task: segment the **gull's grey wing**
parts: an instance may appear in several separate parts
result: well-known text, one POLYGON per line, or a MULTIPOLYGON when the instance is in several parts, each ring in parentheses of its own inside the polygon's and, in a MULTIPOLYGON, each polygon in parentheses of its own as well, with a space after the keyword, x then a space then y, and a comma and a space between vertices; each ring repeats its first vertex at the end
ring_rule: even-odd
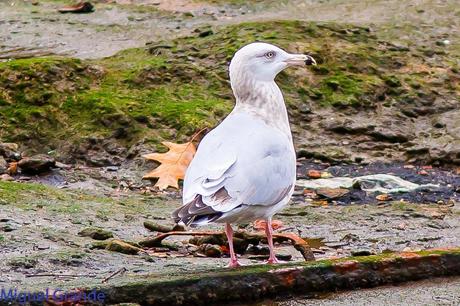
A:
POLYGON ((247 114, 232 114, 202 140, 196 154, 187 171, 184 182, 183 202, 184 206, 176 211, 173 215, 177 222, 181 220, 187 223, 195 222, 194 218, 203 219, 207 222, 215 220, 225 213, 241 205, 260 205, 267 206, 274 205, 281 201, 291 189, 295 180, 295 156, 293 146, 289 137, 278 130, 269 126, 259 119, 247 114))

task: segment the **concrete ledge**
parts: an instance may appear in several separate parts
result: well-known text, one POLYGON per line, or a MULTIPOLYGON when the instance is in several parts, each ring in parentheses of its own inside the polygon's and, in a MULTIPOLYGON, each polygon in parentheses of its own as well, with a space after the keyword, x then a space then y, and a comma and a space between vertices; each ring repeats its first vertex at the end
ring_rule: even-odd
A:
POLYGON ((266 298, 283 295, 307 294, 348 289, 365 288, 414 280, 419 280, 432 277, 460 275, 460 248, 440 250, 430 250, 418 252, 390 254, 303 263, 299 263, 274 266, 250 266, 235 270, 222 270, 204 273, 193 273, 179 277, 148 277, 123 284, 109 286, 99 288, 107 295, 107 303, 115 303, 128 302, 146 305, 213 305, 220 303, 244 301, 255 301, 266 298))
MULTIPOLYGON (((131 275, 111 279, 108 284, 86 285, 68 284, 66 289, 79 288, 79 292, 89 293, 94 291, 103 292, 105 296, 104 304, 133 303, 144 305, 215 305, 229 303, 242 302, 246 303, 263 299, 291 295, 299 295, 308 296, 316 293, 333 292, 340 290, 366 288, 442 276, 460 276, 460 248, 427 250, 419 252, 392 253, 379 255, 276 265, 275 266, 263 265, 248 266, 237 269, 217 269, 213 271, 199 272, 191 272, 187 274, 167 275, 154 274, 141 276, 131 275)), ((0 299, 0 305, 20 305, 18 301, 7 301, 0 299)), ((34 305, 41 304, 34 301, 34 305)))

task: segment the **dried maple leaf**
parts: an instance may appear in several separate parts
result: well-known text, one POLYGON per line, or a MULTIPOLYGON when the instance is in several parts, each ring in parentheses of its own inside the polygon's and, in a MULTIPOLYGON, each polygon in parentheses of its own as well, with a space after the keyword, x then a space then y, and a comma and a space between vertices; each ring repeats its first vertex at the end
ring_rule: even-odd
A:
MULTIPOLYGON (((265 230, 266 224, 266 220, 258 219, 260 220, 256 220, 253 225, 254 229, 259 230, 265 230)), ((277 220, 272 220, 272 227, 274 231, 283 227, 283 223, 281 221, 277 220)))
POLYGON ((9 165, 9 169, 8 167, 7 172, 9 175, 13 175, 17 173, 17 168, 18 168, 17 164, 19 163, 16 162, 11 162, 9 165))
POLYGON ((162 164, 147 174, 142 178, 146 179, 159 178, 155 185, 157 187, 161 190, 165 189, 169 186, 176 188, 179 188, 178 184, 178 180, 184 178, 186 170, 192 159, 196 151, 195 145, 191 142, 180 144, 169 142, 163 142, 164 145, 169 148, 169 151, 165 153, 154 153, 143 155, 144 158, 157 161, 162 164))

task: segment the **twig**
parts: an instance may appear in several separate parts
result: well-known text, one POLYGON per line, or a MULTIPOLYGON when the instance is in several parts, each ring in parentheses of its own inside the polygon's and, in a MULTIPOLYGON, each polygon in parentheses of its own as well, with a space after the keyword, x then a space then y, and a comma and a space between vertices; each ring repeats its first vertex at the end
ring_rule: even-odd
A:
MULTIPOLYGON (((156 236, 139 242, 140 245, 144 247, 155 247, 162 246, 162 241, 170 236, 206 236, 215 235, 220 236, 225 235, 221 232, 195 231, 186 232, 180 231, 172 231, 167 233, 163 233, 156 236)), ((292 243, 296 250, 300 252, 306 261, 310 261, 315 259, 312 251, 310 247, 307 242, 297 235, 293 233, 275 233, 273 235, 274 239, 280 242, 288 240, 292 243)), ((261 240, 266 239, 265 235, 261 233, 250 233, 242 231, 235 232, 235 236, 247 240, 261 240)))
POLYGON ((278 229, 279 232, 283 232, 295 229, 295 227, 288 227, 284 228, 278 229))
POLYGON ((170 231, 172 232, 163 233, 156 236, 139 242, 139 246, 140 245, 144 247, 158 247, 163 245, 161 244, 163 240, 170 236, 198 236, 217 235, 222 233, 215 232, 197 231, 192 232, 174 231, 170 231))
POLYGON ((107 277, 102 280, 102 283, 106 283, 107 282, 112 278, 121 273, 123 273, 127 271, 128 270, 124 267, 116 271, 107 277))
POLYGON ((96 277, 96 275, 88 274, 78 274, 80 275, 72 274, 59 274, 46 273, 42 274, 27 274, 24 276, 28 278, 33 277, 96 277))

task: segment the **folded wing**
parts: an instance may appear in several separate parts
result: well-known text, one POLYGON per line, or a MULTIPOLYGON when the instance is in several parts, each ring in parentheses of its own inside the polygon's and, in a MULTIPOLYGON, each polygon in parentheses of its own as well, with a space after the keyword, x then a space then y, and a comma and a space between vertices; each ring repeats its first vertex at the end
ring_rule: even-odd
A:
POLYGON ((183 206, 172 214, 176 222, 182 221, 186 224, 200 224, 215 221, 242 205, 258 205, 269 206, 274 205, 283 200, 291 189, 295 179, 295 156, 291 140, 278 130, 267 125, 261 120, 256 119, 248 114, 231 115, 205 137, 200 144, 197 152, 187 171, 184 182, 183 206))

